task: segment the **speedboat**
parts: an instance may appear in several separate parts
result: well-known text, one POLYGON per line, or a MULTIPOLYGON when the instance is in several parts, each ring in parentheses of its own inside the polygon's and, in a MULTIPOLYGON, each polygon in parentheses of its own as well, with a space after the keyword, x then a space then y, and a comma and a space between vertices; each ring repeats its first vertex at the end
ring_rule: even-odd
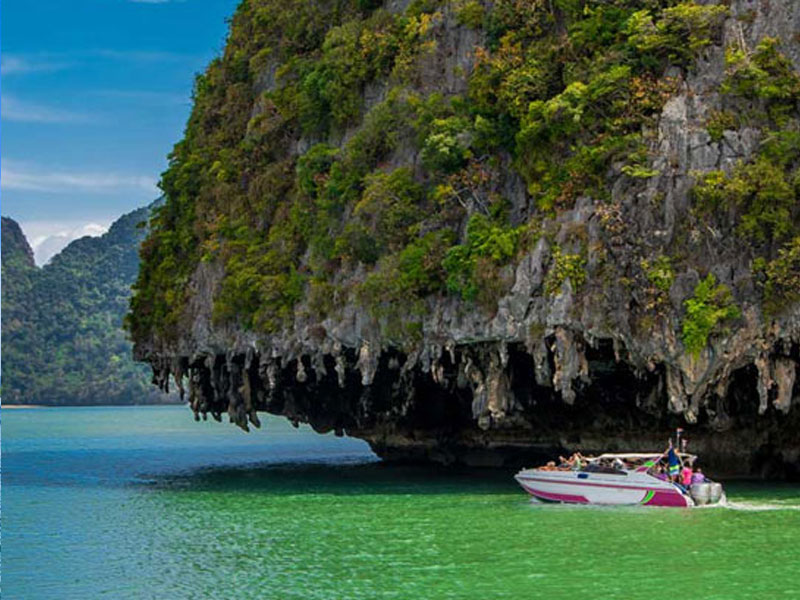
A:
MULTIPOLYGON (((604 505, 636 505, 686 507, 718 503, 725 500, 721 484, 708 481, 694 484, 688 489, 669 480, 659 473, 658 466, 665 455, 656 453, 644 454, 605 454, 595 457, 583 457, 584 463, 580 468, 550 466, 522 470, 514 477, 526 491, 539 500, 550 502, 604 505)), ((682 463, 692 465, 697 457, 689 454, 677 453, 682 463)))

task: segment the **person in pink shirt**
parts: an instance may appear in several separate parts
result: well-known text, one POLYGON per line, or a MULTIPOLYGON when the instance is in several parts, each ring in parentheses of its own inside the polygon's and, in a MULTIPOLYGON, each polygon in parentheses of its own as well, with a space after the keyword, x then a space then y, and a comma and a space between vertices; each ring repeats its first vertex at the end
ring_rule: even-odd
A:
POLYGON ((684 464, 681 473, 681 477, 682 483, 684 487, 688 487, 691 485, 692 481, 693 472, 692 468, 688 464, 684 464))

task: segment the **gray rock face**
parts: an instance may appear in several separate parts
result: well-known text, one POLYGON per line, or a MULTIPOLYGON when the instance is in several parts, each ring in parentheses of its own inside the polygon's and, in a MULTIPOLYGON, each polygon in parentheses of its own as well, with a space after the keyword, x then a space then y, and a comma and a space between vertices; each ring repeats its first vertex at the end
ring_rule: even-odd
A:
MULTIPOLYGON (((156 382, 167 388, 170 373, 177 382, 188 376, 188 400, 198 417, 226 415, 242 428, 258 424, 257 411, 267 411, 316 428, 365 438, 386 459, 497 464, 562 451, 659 449, 674 426, 687 427, 692 449, 701 452, 712 469, 735 474, 780 475, 800 473, 800 390, 796 379, 800 350, 800 307, 792 307, 779 317, 766 318, 759 307, 745 242, 725 236, 691 214, 691 191, 696 173, 717 169, 728 171, 739 161, 750 158, 758 147, 760 131, 746 127, 725 132, 721 141, 714 143, 705 127, 709 114, 724 107, 719 90, 725 74, 724 47, 738 42, 752 48, 766 35, 783 39, 787 56, 800 68, 800 3, 791 0, 760 2, 733 0, 722 43, 707 48, 694 70, 666 73, 677 81, 677 92, 665 105, 657 128, 650 137, 651 165, 659 174, 639 183, 614 171, 611 202, 585 198, 543 225, 548 232, 509 270, 510 290, 491 315, 451 297, 429 298, 417 343, 396 345, 381 335, 380 324, 353 303, 323 323, 309 321, 301 305, 292 326, 280 335, 266 336, 211 324, 211 302, 223 273, 213 264, 200 264, 195 275, 182 338, 175 343, 138 343, 137 356, 152 363, 156 382), (710 273, 733 290, 743 316, 731 328, 715 336, 697 357, 686 352, 679 337, 684 307, 702 274, 710 273), (678 270, 663 307, 649 308, 644 282, 629 277, 632 268, 681 237, 692 257, 691 265, 678 270), (576 231, 585 236, 587 280, 583 288, 567 278, 553 295, 546 295, 543 284, 551 267, 554 241, 566 253, 576 246, 576 231)), ((462 93, 478 33, 457 25, 449 14, 438 28, 436 51, 425 57, 419 87, 462 93)), ((511 219, 522 223, 533 214, 523 180, 508 169, 496 183, 512 202, 511 219)), ((365 105, 378 101, 383 92, 368 89, 365 105)), ((394 157, 398 165, 416 161, 406 155, 394 157)), ((259 85, 268 85, 273 76, 266 72, 259 85)))

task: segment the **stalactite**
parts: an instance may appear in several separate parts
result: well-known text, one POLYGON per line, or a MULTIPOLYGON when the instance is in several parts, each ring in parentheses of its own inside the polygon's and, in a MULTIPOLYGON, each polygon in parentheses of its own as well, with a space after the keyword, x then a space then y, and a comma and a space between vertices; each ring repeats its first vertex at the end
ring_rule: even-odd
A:
POLYGON ((792 396, 796 375, 796 362, 786 357, 780 357, 775 360, 773 369, 774 375, 774 381, 777 387, 777 393, 774 402, 775 408, 785 414, 789 412, 793 400, 792 396))
MULTIPOLYGON (((742 390, 729 383, 734 376, 741 377, 747 364, 716 379, 706 376, 707 362, 689 362, 663 365, 652 359, 640 367, 628 366, 617 343, 594 340, 590 345, 580 334, 558 326, 537 343, 514 344, 504 341, 463 344, 430 344, 405 353, 364 343, 352 351, 334 343, 327 346, 329 353, 298 350, 281 357, 274 349, 199 355, 194 357, 160 357, 152 361, 154 383, 165 390, 170 373, 180 391, 186 381, 189 405, 196 419, 228 415, 229 421, 246 431, 260 425, 258 410, 284 415, 294 424, 307 421, 316 431, 361 436, 392 456, 403 456, 403 447, 441 447, 434 456, 455 460, 473 444, 498 446, 492 439, 513 440, 514 447, 536 444, 543 431, 557 432, 560 427, 569 427, 569 419, 581 419, 599 400, 590 393, 593 378, 604 376, 593 371, 592 359, 618 370, 625 383, 620 392, 640 420, 664 424, 670 415, 682 415, 687 424, 699 423, 704 411, 708 431, 733 435, 742 427, 736 409, 731 416, 725 398, 742 390), (451 431, 452 423, 435 419, 452 418, 457 411, 462 415, 461 430, 451 431), (538 434, 536 422, 550 423, 538 434), (451 432, 439 438, 438 430, 451 432)), ((776 356, 764 350, 749 365, 755 400, 752 410, 764 415, 771 410, 796 420, 792 399, 797 375, 796 349, 791 346, 777 349, 784 354, 776 356)), ((634 436, 643 434, 620 421, 620 430, 634 436)), ((590 433, 595 422, 587 421, 583 426, 590 433)), ((620 398, 609 397, 604 402, 621 403, 620 398)))
POLYGON ((757 357, 755 361, 755 365, 758 371, 757 387, 759 399, 759 407, 758 411, 761 416, 766 412, 768 405, 769 390, 773 384, 771 374, 770 363, 767 357, 762 354, 757 357))

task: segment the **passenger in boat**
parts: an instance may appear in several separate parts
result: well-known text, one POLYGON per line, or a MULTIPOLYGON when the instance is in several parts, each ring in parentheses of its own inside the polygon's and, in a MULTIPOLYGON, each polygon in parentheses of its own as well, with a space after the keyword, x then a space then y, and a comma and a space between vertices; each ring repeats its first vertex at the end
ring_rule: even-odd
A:
POLYGON ((569 459, 564 458, 563 456, 559 456, 559 468, 564 469, 577 470, 581 470, 583 457, 579 452, 575 452, 577 453, 573 453, 569 459))
POLYGON ((669 468, 669 479, 676 483, 679 482, 680 476, 680 460, 675 452, 671 439, 669 445, 667 452, 667 456, 669 468))
POLYGON ((664 481, 668 481, 668 477, 665 472, 663 465, 659 464, 655 467, 655 469, 653 475, 657 478, 664 481))
POLYGON ((698 467, 692 476, 691 480, 691 484, 705 483, 707 480, 700 467, 698 467))
POLYGON ((539 470, 548 471, 553 471, 558 470, 554 461, 548 461, 544 467, 540 467, 539 470))
POLYGON ((573 470, 581 470, 583 466, 583 457, 580 452, 576 452, 571 456, 572 466, 573 470))
POLYGON ((681 471, 681 482, 684 487, 687 487, 691 485, 693 472, 692 467, 686 463, 685 463, 681 471))

